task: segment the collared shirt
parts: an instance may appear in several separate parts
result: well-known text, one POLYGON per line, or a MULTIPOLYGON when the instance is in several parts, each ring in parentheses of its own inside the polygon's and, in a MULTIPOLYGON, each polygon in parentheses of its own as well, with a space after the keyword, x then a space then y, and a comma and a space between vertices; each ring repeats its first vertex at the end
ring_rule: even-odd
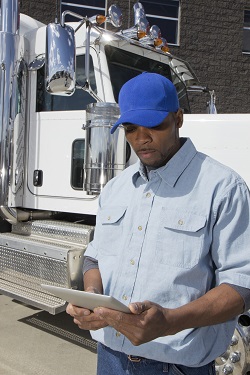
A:
MULTIPOLYGON (((250 233, 249 219, 250 215, 250 202, 249 191, 245 183, 237 173, 197 150, 188 138, 181 148, 164 167, 150 171, 147 176, 139 162, 125 170, 106 185, 99 199, 99 208, 94 239, 87 248, 85 255, 97 259, 103 283, 104 293, 113 296, 126 304, 139 301, 149 300, 168 308, 176 308, 202 296, 210 289, 222 283, 229 283, 250 289, 250 268, 249 255, 250 233)), ((114 350, 166 362, 194 366, 202 366, 215 359, 228 348, 235 326, 235 319, 225 323, 212 326, 184 330, 174 335, 162 337, 136 347, 131 344, 129 340, 111 327, 92 332, 92 337, 114 350)))

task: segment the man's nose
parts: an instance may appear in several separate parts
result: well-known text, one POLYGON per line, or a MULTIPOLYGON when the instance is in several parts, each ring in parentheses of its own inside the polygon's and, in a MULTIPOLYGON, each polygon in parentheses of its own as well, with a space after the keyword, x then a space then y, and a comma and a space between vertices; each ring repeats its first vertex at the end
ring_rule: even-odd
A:
POLYGON ((145 127, 139 126, 138 126, 136 134, 136 140, 139 142, 146 142, 151 140, 151 137, 149 129, 145 127))

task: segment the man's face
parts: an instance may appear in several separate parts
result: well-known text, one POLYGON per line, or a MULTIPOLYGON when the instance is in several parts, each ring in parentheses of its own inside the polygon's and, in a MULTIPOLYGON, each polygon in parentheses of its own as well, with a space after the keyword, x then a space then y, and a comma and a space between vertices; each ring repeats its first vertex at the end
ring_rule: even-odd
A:
POLYGON ((171 113, 165 118, 163 122, 156 127, 148 128, 131 124, 124 124, 126 138, 141 161, 146 166, 156 168, 160 167, 166 164, 171 158, 180 148, 179 129, 182 125, 183 120, 182 111, 180 110, 176 113, 171 113))

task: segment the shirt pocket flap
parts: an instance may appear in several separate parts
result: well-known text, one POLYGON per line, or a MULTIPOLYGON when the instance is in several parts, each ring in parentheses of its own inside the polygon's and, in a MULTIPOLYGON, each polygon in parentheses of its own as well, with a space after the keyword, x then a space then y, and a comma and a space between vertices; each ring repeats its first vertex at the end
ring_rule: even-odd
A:
POLYGON ((118 207, 113 207, 105 208, 100 211, 100 215, 101 223, 104 224, 114 224, 118 222, 124 215, 127 209, 128 208, 124 206, 120 206, 118 207))
POLYGON ((162 218, 163 222, 163 226, 167 228, 180 231, 193 232, 197 232, 205 226, 206 222, 207 221, 206 216, 195 214, 191 212, 186 212, 182 213, 181 211, 177 211, 165 209, 163 207, 163 216, 162 218))

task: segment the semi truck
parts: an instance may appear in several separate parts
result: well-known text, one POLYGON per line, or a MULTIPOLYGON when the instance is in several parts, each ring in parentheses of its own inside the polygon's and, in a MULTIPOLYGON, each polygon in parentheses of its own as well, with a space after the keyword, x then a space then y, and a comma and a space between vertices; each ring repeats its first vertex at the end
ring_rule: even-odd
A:
MULTIPOLYGON (((106 16, 85 17, 67 10, 53 23, 46 25, 24 14, 20 14, 17 0, 1 0, 0 23, 0 234, 0 293, 43 310, 56 314, 65 310, 66 302, 45 291, 40 284, 50 284, 75 289, 83 289, 82 266, 85 249, 93 237, 99 195, 106 182, 136 161, 136 157, 126 140, 121 126, 114 135, 110 135, 110 128, 119 115, 118 96, 121 86, 129 79, 145 71, 154 72, 164 75, 172 81, 177 89, 180 105, 184 112, 184 125, 180 135, 192 138, 197 148, 236 170, 250 185, 250 174, 247 162, 250 156, 249 143, 250 114, 215 114, 214 93, 200 83, 193 70, 187 62, 171 54, 167 43, 157 25, 149 26, 143 7, 138 1, 134 7, 134 27, 122 30, 122 14, 117 5, 111 5, 106 16), (210 113, 191 114, 188 95, 194 91, 201 92, 210 98, 210 113), (71 22, 66 22, 66 17, 71 17, 71 22)), ((246 374, 250 369, 250 313, 246 312, 238 317, 237 327, 228 350, 216 359, 216 374, 246 374)))

